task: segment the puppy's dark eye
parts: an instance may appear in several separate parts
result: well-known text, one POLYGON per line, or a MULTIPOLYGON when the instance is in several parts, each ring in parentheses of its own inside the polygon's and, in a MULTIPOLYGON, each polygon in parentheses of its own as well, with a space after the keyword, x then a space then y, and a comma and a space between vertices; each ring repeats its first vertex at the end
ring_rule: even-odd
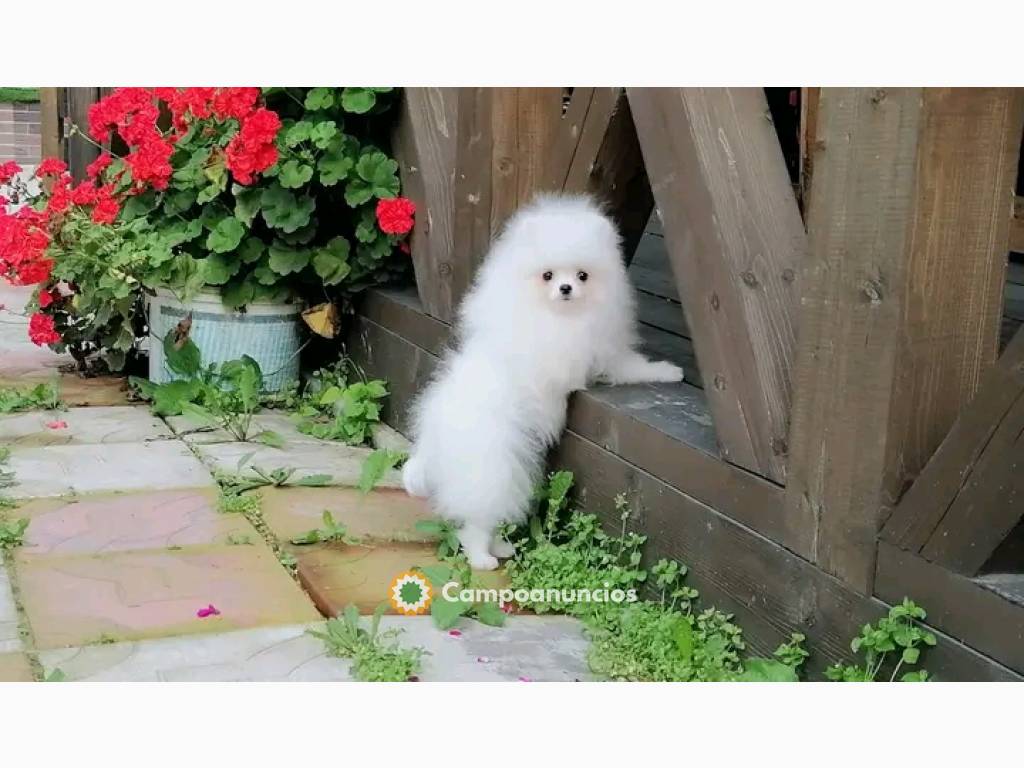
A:
POLYGON ((545 271, 542 276, 544 281, 549 281, 553 278, 553 273, 550 271, 545 271))
POLYGON ((588 278, 588 273, 584 271, 580 271, 577 275, 578 280, 581 282, 586 282, 588 278))

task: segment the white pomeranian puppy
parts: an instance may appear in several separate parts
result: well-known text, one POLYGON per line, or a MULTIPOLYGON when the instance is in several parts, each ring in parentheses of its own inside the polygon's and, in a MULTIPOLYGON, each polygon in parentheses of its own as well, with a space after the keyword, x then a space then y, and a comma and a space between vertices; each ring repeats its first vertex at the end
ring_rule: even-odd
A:
POLYGON ((524 521, 535 484, 541 479, 546 450, 556 442, 565 424, 568 395, 598 380, 613 384, 681 381, 683 369, 666 361, 652 362, 636 351, 635 307, 615 225, 590 198, 578 196, 544 196, 516 212, 494 243, 459 311, 457 347, 445 357, 436 376, 414 403, 412 425, 413 449, 403 471, 404 486, 411 495, 429 498, 438 515, 459 525, 458 537, 473 569, 494 570, 500 558, 512 556, 512 547, 496 534, 501 523, 524 521))

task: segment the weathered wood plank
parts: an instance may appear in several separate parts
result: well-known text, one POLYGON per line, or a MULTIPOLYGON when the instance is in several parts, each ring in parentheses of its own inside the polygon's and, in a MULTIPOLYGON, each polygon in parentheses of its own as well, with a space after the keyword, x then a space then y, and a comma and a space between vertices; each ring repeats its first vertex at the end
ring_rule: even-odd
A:
MULTIPOLYGON (((98 157, 100 151, 80 134, 72 134, 65 140, 68 168, 74 178, 80 180, 86 177, 86 167, 98 157)), ((99 88, 67 88, 67 111, 66 118, 83 133, 88 131, 88 108, 99 99, 99 88)))
POLYGON ((404 90, 400 118, 393 139, 395 154, 399 162, 403 191, 417 206, 416 224, 411 235, 412 258, 420 298, 425 309, 431 316, 450 320, 461 291, 468 285, 468 277, 462 273, 455 275, 450 259, 455 246, 454 237, 455 212, 453 187, 458 129, 458 109, 460 88, 409 88, 404 90))
POLYGON ((779 481, 785 478, 784 460, 790 408, 790 370, 795 347, 796 271, 806 249, 806 237, 776 135, 770 121, 763 89, 637 89, 628 89, 630 103, 684 309, 704 375, 710 383, 709 398, 723 453, 731 462, 779 481))
POLYGON ((40 88, 40 122, 41 144, 41 158, 51 157, 63 158, 63 130, 59 113, 59 88, 40 88))
POLYGON ((1024 253, 1024 197, 1017 196, 1015 200, 1009 238, 1009 244, 1010 250, 1020 253, 1024 253))
MULTIPOLYGON (((570 431, 566 433, 552 459, 552 466, 573 470, 584 508, 599 515, 608 530, 617 530, 621 524, 614 506, 615 495, 624 491, 636 515, 631 528, 649 536, 644 555, 650 563, 662 557, 677 559, 689 567, 688 581, 700 591, 703 602, 735 614, 752 655, 769 655, 792 631, 806 634, 812 654, 806 669, 812 678, 820 678, 826 665, 851 658, 849 643, 865 622, 874 621, 887 610, 886 604, 858 593, 801 558, 762 537, 570 431)), ((1021 680, 1017 674, 937 630, 939 644, 927 652, 924 665, 940 680, 1021 680)))
POLYGON ((820 98, 821 87, 802 87, 801 92, 799 181, 800 197, 804 215, 806 220, 810 189, 813 173, 813 150, 817 140, 818 107, 820 98))
MULTIPOLYGON (((958 418, 924 470, 902 498, 883 528, 882 535, 884 539, 905 550, 918 553, 932 540, 961 495, 967 490, 986 452, 990 448, 1015 405, 1024 397, 1024 333, 1019 331, 993 368, 987 372, 975 397, 958 418)), ((1000 533, 988 531, 990 523, 979 521, 958 533, 973 543, 975 535, 990 540, 995 535, 1000 541, 1010 529, 999 526, 1000 533)), ((998 519, 1004 504, 998 500, 991 511, 998 519)))
POLYGON ((953 636, 966 639, 970 645, 1020 673, 1024 673, 1024 607, 1004 598, 970 579, 951 572, 916 555, 902 550, 884 541, 879 548, 877 584, 877 595, 888 603, 898 603, 905 597, 909 597, 927 609, 929 624, 953 636))
POLYGON ((882 537, 900 548, 919 553, 929 540, 966 486, 980 459, 1013 406, 1024 394, 1024 333, 1018 332, 995 365, 986 374, 975 397, 958 418, 928 464, 900 501, 882 529, 882 537))
POLYGON ((629 167, 628 136, 612 124, 617 89, 578 88, 564 118, 562 112, 562 88, 407 88, 394 143, 406 194, 416 203, 418 214, 411 245, 418 289, 426 311, 446 323, 454 319, 457 307, 490 243, 513 212, 540 192, 568 189, 589 190, 610 201, 629 238, 639 209, 644 217, 649 214, 649 194, 636 193, 637 169, 629 167))
POLYGON ((919 472, 977 388, 981 374, 995 361, 1008 224, 1008 201, 1022 120, 1020 95, 1009 89, 822 89, 808 226, 812 252, 802 276, 801 336, 796 371, 787 504, 792 513, 817 525, 815 556, 824 569, 867 593, 872 587, 878 526, 910 480, 919 472))

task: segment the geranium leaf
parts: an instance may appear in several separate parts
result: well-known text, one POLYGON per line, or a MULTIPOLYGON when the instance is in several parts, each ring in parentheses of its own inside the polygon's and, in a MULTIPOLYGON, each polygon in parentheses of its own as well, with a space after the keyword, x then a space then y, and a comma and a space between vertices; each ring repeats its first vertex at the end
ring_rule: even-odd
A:
POLYGON ((372 109, 376 102, 376 95, 373 89, 369 88, 347 87, 343 89, 341 101, 342 107, 345 111, 357 114, 362 114, 367 112, 372 109))
POLYGON ((344 237, 338 236, 329 241, 327 245, 317 251, 313 258, 313 266, 318 276, 322 278, 325 285, 335 285, 339 283, 348 275, 351 270, 348 260, 350 249, 350 244, 344 237))
POLYGON ((309 264, 310 258, 310 250, 301 249, 275 244, 268 249, 269 255, 268 266, 279 275, 286 275, 299 272, 309 264))
POLYGON ((293 189, 299 188, 309 182, 313 175, 313 168, 292 158, 284 163, 280 170, 278 178, 282 187, 293 189))
POLYGON ((237 248, 245 234, 245 226, 237 219, 232 216, 224 218, 213 228, 206 240, 206 246, 212 253, 224 253, 229 252, 237 248))
POLYGON ((307 110, 313 110, 328 109, 334 105, 334 89, 323 87, 310 88, 306 96, 304 105, 307 110))
POLYGON ((260 208, 260 200, 262 192, 259 188, 245 187, 236 184, 231 188, 235 198, 235 208, 234 213, 235 217, 246 225, 251 227, 253 221, 260 208))
POLYGON ((206 259, 205 280, 208 285, 222 286, 241 269, 241 263, 233 254, 229 255, 213 252, 206 259))

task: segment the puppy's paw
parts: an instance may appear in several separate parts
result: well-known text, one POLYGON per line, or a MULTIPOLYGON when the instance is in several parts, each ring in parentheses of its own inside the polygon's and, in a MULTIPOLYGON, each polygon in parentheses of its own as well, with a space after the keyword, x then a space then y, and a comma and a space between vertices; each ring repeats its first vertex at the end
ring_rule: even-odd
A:
POLYGON ((682 368, 667 361, 653 361, 649 363, 647 381, 654 383, 670 383, 679 382, 684 380, 684 372, 682 368))
POLYGON ((494 556, 500 559, 510 558, 515 555, 515 547, 509 542, 500 537, 496 536, 492 541, 490 548, 490 553, 494 556))
POLYGON ((472 570, 486 571, 490 571, 494 570, 498 567, 499 563, 497 558, 489 554, 477 553, 479 554, 467 554, 467 559, 472 570))

